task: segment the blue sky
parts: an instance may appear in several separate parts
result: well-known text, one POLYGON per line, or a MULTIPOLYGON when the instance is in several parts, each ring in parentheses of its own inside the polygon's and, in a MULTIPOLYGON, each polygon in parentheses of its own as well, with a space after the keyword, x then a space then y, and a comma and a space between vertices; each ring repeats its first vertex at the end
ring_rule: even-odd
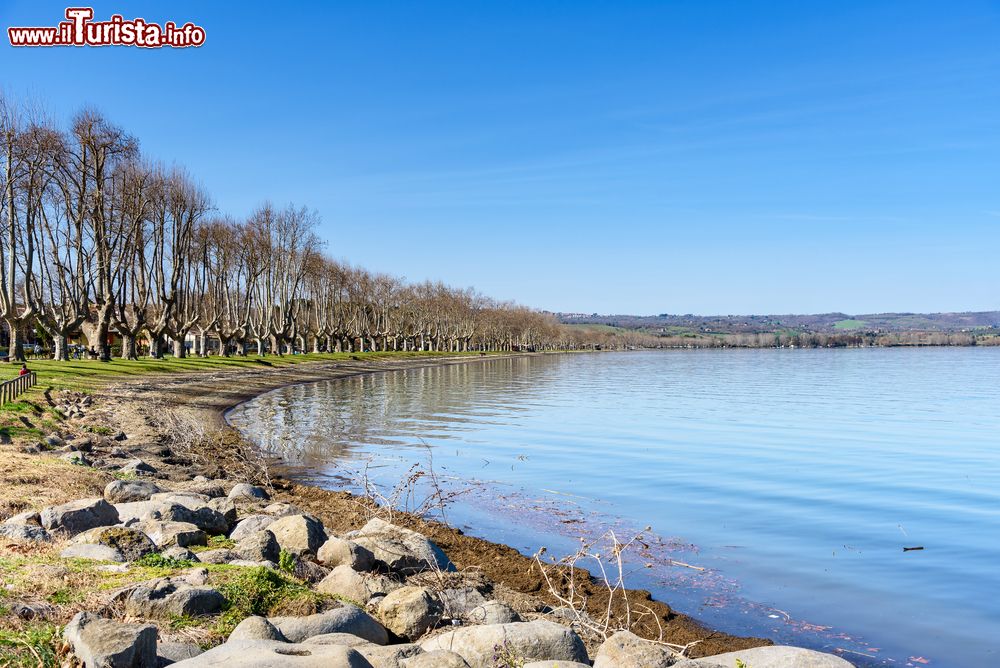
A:
MULTIPOLYGON (((318 208, 331 255, 413 280, 438 279, 539 308, 600 313, 745 313, 1000 310, 1000 5, 996 2, 389 2, 323 3, 129 2, 93 2, 98 20, 117 13, 161 23, 192 21, 207 28, 206 46, 186 50, 115 48, 12 49, 4 37, 0 52, 0 84, 7 94, 36 100, 60 120, 89 103, 138 136, 147 155, 184 165, 210 190, 220 211, 241 216, 266 199, 318 208)), ((56 25, 67 5, 47 1, 0 1, 2 25, 56 25)))

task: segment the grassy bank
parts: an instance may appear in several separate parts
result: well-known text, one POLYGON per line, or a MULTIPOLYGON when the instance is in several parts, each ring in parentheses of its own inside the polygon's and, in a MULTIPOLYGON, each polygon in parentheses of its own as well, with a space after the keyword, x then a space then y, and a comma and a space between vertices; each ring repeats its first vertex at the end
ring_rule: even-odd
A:
MULTIPOLYGON (((116 359, 109 362, 90 360, 56 361, 52 360, 28 360, 28 367, 38 375, 38 387, 32 391, 36 393, 49 389, 67 389, 91 392, 108 384, 159 374, 174 374, 226 370, 279 368, 314 362, 329 362, 355 360, 364 361, 398 359, 462 357, 480 353, 424 352, 369 352, 365 353, 314 353, 295 355, 274 356, 218 357, 220 356, 179 358, 168 356, 162 359, 143 359, 132 361, 116 359)), ((17 376, 20 365, 10 364, 0 367, 0 380, 8 380, 17 376)), ((507 353, 487 353, 487 355, 498 355, 507 353)))

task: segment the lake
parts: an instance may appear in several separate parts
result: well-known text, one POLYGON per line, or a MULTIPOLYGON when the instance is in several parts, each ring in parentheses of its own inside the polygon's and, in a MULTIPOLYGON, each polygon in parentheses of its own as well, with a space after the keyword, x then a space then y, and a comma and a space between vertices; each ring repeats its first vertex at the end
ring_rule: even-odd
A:
POLYGON ((511 545, 530 555, 542 546, 569 553, 582 535, 653 528, 652 569, 639 557, 629 581, 713 627, 841 653, 857 665, 984 666, 1000 656, 1000 348, 670 351, 559 355, 477 360, 467 364, 391 372, 289 387, 265 394, 230 411, 229 422, 282 461, 285 475, 330 488, 357 486, 360 471, 389 488, 413 465, 432 466, 448 489, 470 490, 447 510, 449 521, 472 534, 511 545))

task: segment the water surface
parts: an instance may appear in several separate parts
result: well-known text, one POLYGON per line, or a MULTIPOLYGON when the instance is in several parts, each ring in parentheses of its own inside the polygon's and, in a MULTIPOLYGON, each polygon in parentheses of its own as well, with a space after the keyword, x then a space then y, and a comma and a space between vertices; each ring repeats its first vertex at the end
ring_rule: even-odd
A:
POLYGON ((1000 349, 915 349, 669 351, 490 359, 468 364, 392 372, 289 387, 259 397, 231 411, 229 421, 284 461, 290 474, 322 486, 339 487, 358 479, 344 472, 366 467, 371 478, 390 486, 415 462, 426 464, 429 447, 435 468, 449 486, 473 485, 473 492, 450 510, 449 520, 482 537, 507 542, 531 555, 540 545, 571 552, 576 536, 614 526, 622 530, 652 526, 654 568, 636 568, 631 581, 711 626, 836 651, 859 665, 979 666, 997 662, 1000 620, 1000 349))

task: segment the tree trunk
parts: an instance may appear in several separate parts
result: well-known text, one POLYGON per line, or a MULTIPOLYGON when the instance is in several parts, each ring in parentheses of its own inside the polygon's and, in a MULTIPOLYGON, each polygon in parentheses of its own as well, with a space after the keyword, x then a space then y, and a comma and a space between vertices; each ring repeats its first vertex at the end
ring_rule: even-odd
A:
POLYGON ((121 334, 122 338, 122 348, 120 358, 124 360, 137 360, 138 358, 136 343, 136 336, 123 330, 121 334))
POLYGON ((22 362, 26 361, 24 354, 24 345, 23 335, 19 323, 15 320, 8 319, 7 322, 10 334, 10 340, 8 354, 11 361, 22 362))
POLYGON ((181 336, 173 339, 173 354, 175 358, 181 359, 186 357, 186 352, 184 344, 184 338, 181 336))
POLYGON ((61 334, 54 334, 53 339, 54 352, 53 359, 61 361, 68 361, 69 357, 66 342, 66 337, 61 334))

